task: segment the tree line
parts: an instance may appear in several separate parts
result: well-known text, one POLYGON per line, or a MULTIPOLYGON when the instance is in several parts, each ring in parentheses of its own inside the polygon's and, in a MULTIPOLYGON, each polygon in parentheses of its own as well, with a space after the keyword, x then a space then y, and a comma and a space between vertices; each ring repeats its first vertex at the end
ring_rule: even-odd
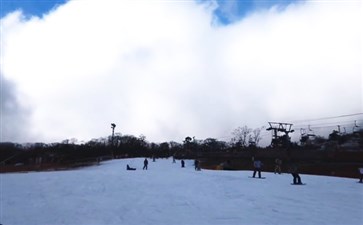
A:
POLYGON ((0 161, 2 165, 28 165, 44 163, 73 164, 72 163, 101 161, 106 159, 119 158, 142 157, 169 157, 184 158, 188 157, 192 158, 199 157, 212 153, 236 153, 246 151, 253 149, 264 149, 268 150, 279 149, 298 149, 337 150, 352 149, 352 147, 344 148, 347 143, 354 142, 355 149, 363 150, 363 132, 362 130, 349 134, 341 134, 334 131, 326 138, 318 136, 311 138, 303 135, 299 143, 285 142, 280 146, 269 147, 258 147, 262 138, 261 135, 262 128, 252 129, 246 126, 242 126, 233 130, 231 141, 222 141, 215 138, 208 138, 201 140, 188 136, 181 142, 177 142, 173 141, 169 142, 156 143, 147 141, 144 135, 137 136, 131 135, 112 134, 106 138, 93 139, 85 143, 79 144, 73 139, 65 140, 60 143, 35 143, 23 145, 15 143, 0 143, 0 161))

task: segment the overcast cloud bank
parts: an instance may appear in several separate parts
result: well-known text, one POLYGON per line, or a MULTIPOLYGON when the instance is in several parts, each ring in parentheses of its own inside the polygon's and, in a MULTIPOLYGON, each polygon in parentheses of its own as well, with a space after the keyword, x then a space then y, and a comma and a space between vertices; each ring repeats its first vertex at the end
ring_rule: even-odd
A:
POLYGON ((58 141, 73 137, 84 140, 111 134, 110 123, 116 123, 118 132, 137 135, 143 134, 151 141, 183 140, 187 135, 202 138, 227 136, 236 127, 246 125, 254 128, 266 125, 268 120, 285 121, 362 112, 362 5, 360 1, 333 2, 318 2, 310 1, 290 5, 282 11, 273 7, 268 10, 258 11, 228 26, 215 25, 213 18, 214 4, 198 4, 193 2, 137 1, 106 1, 89 0, 85 1, 69 1, 40 19, 36 17, 24 21, 20 12, 13 13, 1 20, 1 72, 5 79, 15 83, 18 106, 29 108, 26 120, 28 124, 20 128, 25 137, 21 137, 7 129, 15 120, 7 121, 1 136, 1 141, 58 141))

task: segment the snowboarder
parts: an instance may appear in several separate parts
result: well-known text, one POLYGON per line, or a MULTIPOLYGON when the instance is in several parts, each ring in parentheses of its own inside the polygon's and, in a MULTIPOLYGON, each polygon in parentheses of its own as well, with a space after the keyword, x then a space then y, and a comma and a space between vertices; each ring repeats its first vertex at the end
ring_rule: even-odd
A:
POLYGON ((281 174, 281 170, 282 160, 278 158, 276 158, 275 163, 275 168, 274 173, 277 174, 275 173, 281 174))
POLYGON ((127 170, 136 170, 136 168, 134 168, 130 167, 127 163, 127 170))
POLYGON ((291 162, 289 169, 289 171, 293 177, 293 184, 303 184, 301 180, 301 178, 298 172, 298 166, 296 164, 292 163, 291 162))
POLYGON ((254 171, 253 176, 254 179, 256 174, 258 171, 258 175, 260 179, 261 177, 261 171, 262 165, 263 165, 261 161, 257 159, 255 159, 253 163, 254 167, 254 171))
POLYGON ((360 178, 359 183, 363 183, 363 168, 359 168, 360 176, 360 178))
POLYGON ((145 170, 146 169, 147 171, 148 167, 148 161, 145 157, 143 170, 145 170))
POLYGON ((181 167, 184 168, 185 167, 185 163, 184 160, 181 160, 181 167))

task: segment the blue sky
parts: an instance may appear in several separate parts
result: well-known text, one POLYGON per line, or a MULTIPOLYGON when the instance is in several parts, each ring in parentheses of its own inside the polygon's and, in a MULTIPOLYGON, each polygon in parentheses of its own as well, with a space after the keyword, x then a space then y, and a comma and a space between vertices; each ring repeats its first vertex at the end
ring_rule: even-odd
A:
MULTIPOLYGON (((232 23, 257 10, 266 9, 273 6, 276 6, 283 9, 284 7, 293 2, 295 2, 298 0, 226 0, 217 0, 218 7, 215 9, 214 14, 219 22, 223 24, 228 24, 232 23)), ((67 0, 1 0, 1 8, 0 17, 3 17, 10 12, 20 9, 22 10, 25 17, 36 16, 40 17, 56 7, 67 2, 67 0)), ((211 0, 197 0, 197 2, 207 2, 211 0)))
POLYGON ((2 0, 1 2, 1 6, 0 17, 4 16, 10 12, 20 9, 22 10, 25 16, 38 16, 40 17, 45 13, 49 12, 50 10, 58 5, 63 4, 67 1, 65 0, 2 0))
MULTIPOLYGON (((218 6, 214 12, 215 15, 222 24, 227 24, 232 23, 242 18, 251 13, 256 11, 266 9, 275 6, 282 9, 286 6, 293 2, 297 2, 297 0, 226 0, 228 1, 222 0, 217 0, 218 6)), ((205 0, 203 1, 209 1, 205 0)), ((298 0, 301 1, 303 0, 298 0)))

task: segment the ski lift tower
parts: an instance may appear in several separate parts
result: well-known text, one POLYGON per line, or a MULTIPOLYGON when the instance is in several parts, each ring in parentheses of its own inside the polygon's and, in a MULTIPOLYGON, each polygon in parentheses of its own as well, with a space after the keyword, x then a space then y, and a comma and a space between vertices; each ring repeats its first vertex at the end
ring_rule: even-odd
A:
POLYGON ((290 144, 290 140, 289 133, 295 132, 294 131, 292 128, 293 124, 289 123, 273 122, 268 122, 270 126, 265 130, 272 131, 273 131, 272 142, 271 140, 271 145, 273 148, 278 147, 284 147, 289 145, 290 144))

